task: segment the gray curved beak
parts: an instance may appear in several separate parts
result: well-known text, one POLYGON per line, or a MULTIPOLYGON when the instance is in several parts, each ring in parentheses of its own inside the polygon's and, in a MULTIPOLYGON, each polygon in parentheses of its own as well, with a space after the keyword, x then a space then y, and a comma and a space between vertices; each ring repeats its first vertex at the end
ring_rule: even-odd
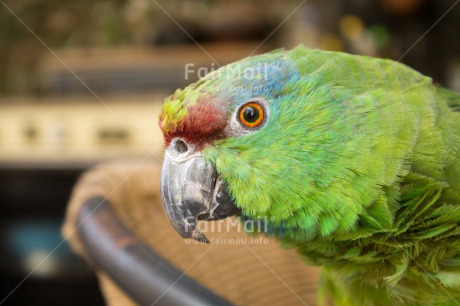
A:
POLYGON ((225 218, 232 215, 239 214, 240 210, 234 204, 227 190, 223 181, 218 175, 213 166, 205 162, 201 155, 196 154, 183 158, 178 158, 175 153, 167 149, 165 153, 161 177, 161 190, 164 208, 169 219, 175 230, 184 238, 193 238, 199 241, 207 243, 209 242, 205 236, 197 227, 198 220, 215 220, 225 218))

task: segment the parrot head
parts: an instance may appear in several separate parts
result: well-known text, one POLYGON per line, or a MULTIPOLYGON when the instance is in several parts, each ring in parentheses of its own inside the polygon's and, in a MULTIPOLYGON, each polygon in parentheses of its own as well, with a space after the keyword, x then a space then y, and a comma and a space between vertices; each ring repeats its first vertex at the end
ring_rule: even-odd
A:
POLYGON ((213 71, 198 81, 166 98, 159 120, 165 141, 165 153, 161 181, 161 189, 165 210, 174 228, 183 236, 205 241, 205 236, 197 228, 197 220, 214 220, 236 215, 252 220, 263 220, 271 231, 279 235, 285 233, 300 239, 327 236, 335 232, 346 233, 354 227, 360 214, 375 197, 375 192, 370 188, 371 182, 362 180, 350 161, 357 158, 354 148, 357 144, 356 139, 362 139, 355 131, 356 124, 352 123, 342 98, 343 89, 340 95, 332 89, 340 84, 327 83, 322 75, 314 72, 321 66, 308 49, 300 47, 290 51, 278 51, 248 58, 213 71), (346 188, 353 183, 353 193, 346 188))

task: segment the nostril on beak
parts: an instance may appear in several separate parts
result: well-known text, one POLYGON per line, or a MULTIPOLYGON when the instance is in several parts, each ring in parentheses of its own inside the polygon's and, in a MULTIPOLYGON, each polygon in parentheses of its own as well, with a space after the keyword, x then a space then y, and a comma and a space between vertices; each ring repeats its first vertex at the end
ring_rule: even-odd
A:
POLYGON ((180 139, 175 142, 173 147, 175 151, 182 154, 182 153, 186 153, 188 151, 188 147, 186 143, 180 139))

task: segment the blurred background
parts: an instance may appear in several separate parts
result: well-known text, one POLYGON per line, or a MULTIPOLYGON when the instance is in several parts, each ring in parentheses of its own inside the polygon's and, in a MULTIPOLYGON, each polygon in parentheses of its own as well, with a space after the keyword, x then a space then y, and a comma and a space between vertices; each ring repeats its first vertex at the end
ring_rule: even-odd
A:
POLYGON ((176 89, 196 80, 199 73, 185 74, 185 64, 194 64, 195 71, 202 66, 211 69, 242 58, 281 47, 290 48, 302 43, 311 48, 343 51, 399 60, 429 76, 438 84, 460 91, 460 7, 455 0, 325 0, 291 1, 205 0, 197 1, 129 0, 18 0, 0 0, 0 305, 102 305, 103 301, 90 268, 72 252, 60 236, 60 228, 73 184, 84 170, 101 161, 123 157, 162 159, 162 139, 156 121, 163 99, 176 89))

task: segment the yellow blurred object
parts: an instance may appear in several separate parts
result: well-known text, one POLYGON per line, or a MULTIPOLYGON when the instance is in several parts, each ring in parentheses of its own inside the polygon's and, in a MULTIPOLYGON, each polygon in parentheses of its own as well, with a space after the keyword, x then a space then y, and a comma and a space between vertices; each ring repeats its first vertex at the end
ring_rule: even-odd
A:
POLYGON ((340 19, 339 24, 339 28, 343 36, 350 40, 354 40, 358 39, 363 36, 364 30, 364 25, 361 19, 356 16, 352 15, 345 15, 340 19))

